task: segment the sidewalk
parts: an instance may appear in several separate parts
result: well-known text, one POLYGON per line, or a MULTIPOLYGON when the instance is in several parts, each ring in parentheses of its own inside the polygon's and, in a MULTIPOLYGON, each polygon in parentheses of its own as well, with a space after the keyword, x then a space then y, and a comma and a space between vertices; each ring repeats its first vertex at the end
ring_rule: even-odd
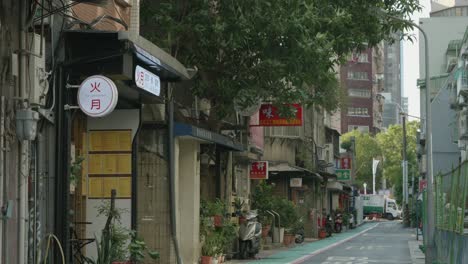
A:
POLYGON ((256 256, 260 259, 254 260, 232 260, 225 263, 229 264, 244 263, 256 264, 254 263, 272 263, 293 264, 300 263, 324 251, 347 241, 377 226, 379 223, 365 223, 356 228, 343 233, 335 234, 328 238, 311 242, 306 242, 302 244, 291 247, 284 247, 276 249, 262 251, 256 256))
POLYGON ((419 241, 415 240, 411 240, 407 242, 410 250, 411 260, 412 258, 412 264, 424 264, 425 262, 425 256, 423 252, 421 250, 419 246, 423 244, 423 243, 420 239, 419 241))

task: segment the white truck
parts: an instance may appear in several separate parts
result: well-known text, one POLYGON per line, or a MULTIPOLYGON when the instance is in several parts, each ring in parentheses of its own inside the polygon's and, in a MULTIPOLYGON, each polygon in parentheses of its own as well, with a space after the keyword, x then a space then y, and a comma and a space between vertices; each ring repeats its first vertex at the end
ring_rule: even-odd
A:
POLYGON ((362 204, 363 208, 363 212, 364 216, 372 214, 377 214, 390 220, 401 217, 401 211, 397 204, 395 200, 389 198, 384 195, 361 195, 362 204))

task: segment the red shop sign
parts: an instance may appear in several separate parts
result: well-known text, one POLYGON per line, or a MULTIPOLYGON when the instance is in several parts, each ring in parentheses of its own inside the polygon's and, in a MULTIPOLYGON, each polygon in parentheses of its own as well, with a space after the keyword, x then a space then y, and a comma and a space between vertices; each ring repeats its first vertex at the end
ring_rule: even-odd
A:
POLYGON ((250 168, 250 179, 268 179, 268 161, 259 161, 255 162, 252 162, 250 168))
POLYGON ((259 111, 259 126, 302 126, 302 120, 303 112, 301 104, 293 104, 289 105, 296 109, 295 117, 289 119, 281 117, 279 115, 277 107, 276 107, 271 104, 262 104, 259 111))
POLYGON ((419 184, 419 191, 421 192, 427 188, 427 180, 420 179, 419 184))
POLYGON ((340 169, 351 169, 351 158, 349 157, 342 157, 340 161, 340 169))

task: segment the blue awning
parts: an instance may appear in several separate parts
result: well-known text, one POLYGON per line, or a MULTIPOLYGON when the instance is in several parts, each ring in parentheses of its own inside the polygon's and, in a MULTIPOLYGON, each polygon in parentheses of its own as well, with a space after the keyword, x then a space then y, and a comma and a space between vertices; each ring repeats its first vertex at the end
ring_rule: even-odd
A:
POLYGON ((236 151, 244 151, 245 149, 243 145, 226 136, 204 129, 188 124, 180 123, 175 122, 174 127, 174 135, 177 137, 181 137, 188 136, 196 138, 200 140, 216 144, 229 149, 236 151))

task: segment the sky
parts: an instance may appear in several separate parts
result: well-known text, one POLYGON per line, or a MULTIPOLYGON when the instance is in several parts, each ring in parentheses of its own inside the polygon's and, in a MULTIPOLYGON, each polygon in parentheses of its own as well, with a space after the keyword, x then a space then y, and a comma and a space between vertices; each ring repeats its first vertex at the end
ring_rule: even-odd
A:
MULTIPOLYGON (((419 41, 417 38, 419 37, 419 33, 417 29, 412 30, 414 31, 408 32, 417 37, 413 44, 409 41, 403 41, 403 54, 402 67, 403 71, 402 75, 403 87, 403 96, 408 97, 409 101, 409 107, 408 114, 415 116, 420 116, 419 90, 416 85, 417 80, 419 77, 419 41)), ((420 4, 424 7, 421 12, 415 13, 411 16, 411 20, 419 25, 419 17, 429 17, 430 5, 430 0, 420 0, 420 4)), ((415 119, 410 117, 410 120, 415 119)))

